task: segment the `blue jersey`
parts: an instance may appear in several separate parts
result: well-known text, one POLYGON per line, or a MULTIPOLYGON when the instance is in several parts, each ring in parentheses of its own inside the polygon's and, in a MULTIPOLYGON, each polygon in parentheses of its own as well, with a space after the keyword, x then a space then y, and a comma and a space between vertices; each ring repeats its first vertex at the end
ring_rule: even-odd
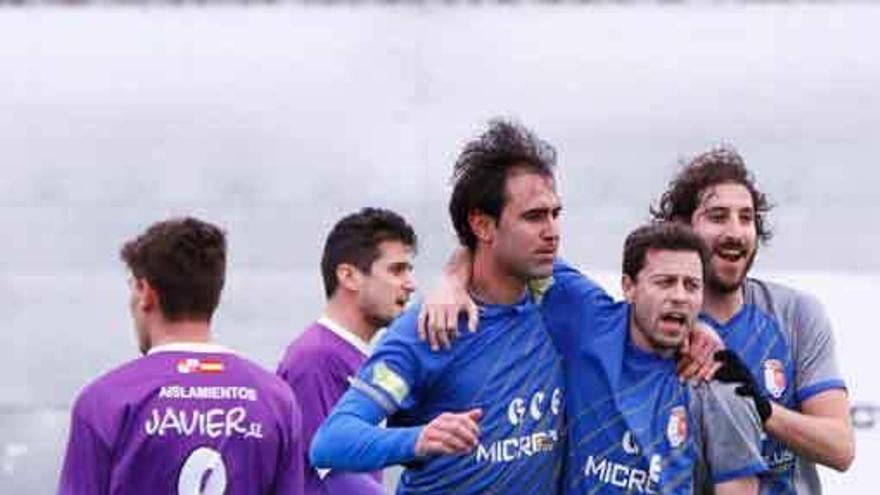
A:
POLYGON ((716 385, 693 388, 679 381, 673 360, 643 351, 633 345, 629 337, 630 305, 613 302, 601 288, 570 267, 558 263, 552 284, 546 291, 542 306, 548 327, 563 356, 566 380, 568 423, 568 452, 564 485, 566 494, 601 493, 605 494, 656 493, 689 495, 698 491, 704 482, 698 474, 703 470, 714 484, 766 470, 758 450, 760 430, 748 403, 726 388, 716 385))
MULTIPOLYGON (((704 314, 702 319, 717 330, 727 346, 738 353, 749 367, 766 395, 787 408, 798 410, 802 402, 824 391, 846 387, 838 371, 834 354, 834 342, 829 321, 822 307, 814 298, 781 285, 748 278, 744 286, 744 305, 729 321, 723 324, 704 314)), ((815 463, 799 456, 779 441, 769 437, 763 442, 762 452, 770 470, 761 479, 761 493, 766 495, 797 494, 819 494, 821 490, 815 463)))
MULTIPOLYGON (((434 352, 418 338, 416 331, 418 308, 412 308, 393 324, 325 424, 313 444, 313 457, 329 467, 337 467, 329 445, 339 413, 365 397, 383 408, 388 417, 388 429, 404 432, 428 423, 443 412, 462 412, 475 408, 483 409, 479 445, 472 454, 461 456, 437 456, 420 459, 390 458, 407 464, 398 484, 398 494, 557 494, 564 450, 560 440, 563 430, 563 378, 560 360, 547 332, 539 309, 529 296, 514 305, 482 305, 478 331, 470 334, 462 321, 461 335, 448 351, 434 352)), ((363 456, 372 455, 368 445, 363 456)))

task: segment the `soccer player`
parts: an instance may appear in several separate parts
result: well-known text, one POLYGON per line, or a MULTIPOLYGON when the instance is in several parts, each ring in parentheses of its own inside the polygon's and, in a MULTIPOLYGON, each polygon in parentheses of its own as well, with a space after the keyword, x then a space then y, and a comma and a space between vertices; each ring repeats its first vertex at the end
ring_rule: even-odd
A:
POLYGON ((698 155, 672 180, 652 213, 659 219, 690 224, 712 250, 704 298, 703 319, 716 329, 728 347, 740 355, 751 370, 756 386, 753 392, 766 429, 770 436, 764 443, 762 451, 771 471, 761 477, 762 494, 820 494, 821 490, 815 462, 843 471, 849 468, 854 456, 854 440, 845 385, 837 367, 831 325, 820 303, 812 296, 777 283, 747 277, 757 253, 758 243, 770 238, 765 216, 770 207, 764 194, 758 189, 741 156, 734 149, 720 148, 698 155))
POLYGON ((381 472, 365 473, 330 472, 323 477, 308 465, 308 447, 316 430, 348 387, 349 381, 363 364, 370 352, 370 343, 376 333, 400 314, 415 288, 413 262, 417 241, 415 233, 402 217, 391 211, 373 208, 366 208, 345 217, 333 227, 325 243, 321 264, 321 271, 328 300, 321 317, 307 328, 288 348, 276 371, 290 386, 299 400, 302 410, 304 443, 300 456, 305 468, 305 488, 308 495, 356 493, 360 495, 383 495, 381 472))
POLYGON ((555 150, 519 125, 496 119, 484 134, 467 144, 456 162, 449 210, 459 239, 474 252, 473 273, 469 288, 482 310, 478 331, 458 338, 448 352, 433 352, 416 334, 418 307, 408 310, 395 322, 312 441, 311 456, 314 466, 364 471, 392 464, 406 464, 397 493, 444 494, 557 494, 563 451, 561 444, 563 395, 562 368, 537 306, 526 286, 530 280, 550 276, 559 240, 559 203, 554 182, 555 150), (387 417, 388 429, 376 426, 387 417))
POLYGON ((120 254, 130 271, 130 308, 140 350, 145 355, 102 376, 83 390, 73 406, 70 434, 59 489, 61 495, 142 493, 185 494, 302 494, 303 484, 300 457, 300 415, 298 405, 288 386, 277 377, 212 341, 211 318, 216 309, 225 277, 227 240, 219 228, 194 218, 178 218, 153 224, 146 232, 125 244, 120 254))
POLYGON ((694 494, 711 484, 716 494, 758 494, 757 474, 767 469, 760 453, 761 427, 754 410, 727 385, 703 382, 693 387, 677 377, 676 359, 696 323, 702 300, 704 261, 709 257, 703 242, 689 228, 674 224, 656 224, 638 228, 627 237, 624 248, 622 286, 626 301, 614 304, 601 288, 570 267, 559 263, 541 304, 548 328, 563 358, 567 390, 568 453, 565 478, 565 494, 595 493, 608 494, 639 493, 694 494))

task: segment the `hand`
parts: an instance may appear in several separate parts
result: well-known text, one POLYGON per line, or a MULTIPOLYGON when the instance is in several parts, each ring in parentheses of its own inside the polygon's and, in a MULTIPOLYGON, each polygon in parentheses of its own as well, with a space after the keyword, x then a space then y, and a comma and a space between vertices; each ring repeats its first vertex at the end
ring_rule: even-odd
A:
POLYGON ((715 375, 715 379, 724 383, 734 383, 739 385, 735 390, 738 395, 746 397, 751 397, 754 402, 762 424, 766 424, 772 413, 772 406, 769 400, 763 393, 761 388, 759 387, 749 369, 736 353, 730 350, 723 350, 715 353, 714 360, 722 365, 715 375))
POLYGON ((461 281, 446 273, 441 279, 439 286, 426 297, 421 307, 418 319, 417 328, 420 339, 429 341, 432 350, 437 351, 441 345, 445 348, 451 347, 451 341, 458 336, 458 322, 460 313, 466 313, 468 318, 468 327, 471 332, 476 331, 478 320, 478 307, 469 295, 466 289, 467 280, 461 281))
POLYGON ((482 415, 482 410, 478 408, 462 413, 443 413, 426 425, 421 432, 415 446, 416 455, 420 457, 439 454, 452 455, 460 455, 469 453, 478 445, 480 432, 478 421, 482 415))
POLYGON ((682 380, 710 381, 721 366, 721 364, 713 359, 717 351, 724 349, 724 343, 715 331, 705 323, 698 321, 683 345, 680 352, 677 367, 677 373, 682 380))

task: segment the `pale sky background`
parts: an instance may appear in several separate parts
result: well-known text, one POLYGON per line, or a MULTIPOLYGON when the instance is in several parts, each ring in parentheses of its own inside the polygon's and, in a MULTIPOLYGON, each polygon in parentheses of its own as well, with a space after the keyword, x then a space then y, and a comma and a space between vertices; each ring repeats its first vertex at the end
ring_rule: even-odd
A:
MULTIPOLYGON (((564 256, 614 281, 624 234, 647 218, 647 208, 677 169, 677 160, 724 141, 738 147, 777 207, 770 215, 777 237, 761 252, 757 270, 785 275, 832 300, 843 351, 864 356, 845 364, 858 400, 880 405, 880 390, 867 387, 868 349, 880 343, 874 331, 862 330, 880 275, 880 205, 877 142, 880 131, 879 5, 763 5, 362 7, 283 6, 0 8, 0 227, 4 241, 0 249, 0 387, 0 493, 49 493, 54 485, 70 400, 88 380, 137 354, 126 310, 125 274, 117 254, 121 242, 168 215, 195 214, 224 226, 230 235, 231 261, 228 287, 216 322, 221 339, 272 368, 286 343, 321 310, 322 294, 317 267, 324 234, 339 216, 365 205, 391 206, 409 218, 422 237, 418 268, 423 286, 429 285, 454 241, 446 210, 449 172, 459 147, 493 115, 514 116, 557 147, 565 213, 564 256)), ((867 493, 851 486, 880 456, 880 431, 860 431, 859 457, 851 477, 831 478, 832 493, 867 493)))

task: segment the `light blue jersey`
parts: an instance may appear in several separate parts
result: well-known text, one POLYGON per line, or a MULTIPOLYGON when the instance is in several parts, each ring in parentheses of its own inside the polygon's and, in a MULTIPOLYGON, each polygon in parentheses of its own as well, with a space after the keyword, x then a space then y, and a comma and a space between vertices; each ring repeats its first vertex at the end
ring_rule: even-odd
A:
POLYGON ((630 305, 616 303, 597 285, 570 267, 557 263, 553 285, 546 291, 542 306, 548 327, 564 359, 567 395, 568 447, 564 491, 570 494, 591 494, 658 493, 688 495, 699 492, 704 483, 712 484, 755 474, 766 469, 759 452, 760 429, 750 404, 725 386, 714 384, 693 388, 678 381, 675 360, 642 351, 633 345, 629 336, 630 305))
MULTIPOLYGON (((834 343, 830 323, 821 305, 812 297, 784 286, 748 278, 744 285, 745 305, 727 322, 722 324, 703 314, 702 319, 716 329, 728 347, 741 356, 768 397, 787 408, 799 410, 802 402, 824 391, 835 389, 845 389, 845 384, 838 370, 834 354, 834 343)), ((768 437, 763 444, 762 452, 771 471, 761 477, 761 493, 765 495, 820 494, 821 490, 815 463, 797 455, 779 441, 768 437)))
MULTIPOLYGON (((373 466, 344 464, 352 452, 333 451, 338 446, 329 444, 351 441, 335 432, 344 416, 360 410, 352 405, 368 401, 381 408, 388 419, 388 431, 407 432, 426 424, 443 412, 462 412, 475 408, 483 409, 479 445, 472 454, 461 456, 440 456, 418 459, 411 455, 415 445, 408 445, 409 459, 404 455, 384 459, 406 464, 398 486, 398 494, 557 494, 565 449, 560 438, 563 434, 563 379, 560 358, 545 328, 541 312, 528 296, 515 305, 482 305, 478 331, 470 334, 461 321, 461 335, 448 351, 434 352, 418 338, 416 331, 418 308, 412 308, 393 324, 323 427, 313 445, 313 456, 323 467, 364 468, 373 466)), ((356 457, 367 458, 374 454, 370 445, 363 445, 356 457)), ((398 443, 415 442, 416 435, 400 437, 398 443)))

